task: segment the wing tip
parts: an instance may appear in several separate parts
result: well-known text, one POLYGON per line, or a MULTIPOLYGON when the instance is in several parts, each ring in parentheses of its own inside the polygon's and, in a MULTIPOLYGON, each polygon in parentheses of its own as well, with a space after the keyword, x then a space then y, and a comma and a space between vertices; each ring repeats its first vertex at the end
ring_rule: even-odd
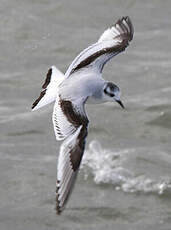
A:
POLYGON ((60 189, 59 185, 60 181, 58 179, 56 182, 56 204, 55 211, 56 209, 56 214, 59 215, 61 214, 64 208, 64 207, 65 206, 61 207, 59 197, 60 196, 59 191, 59 187, 60 189))
POLYGON ((114 26, 116 27, 117 24, 118 26, 119 24, 120 28, 127 37, 127 39, 129 42, 133 39, 134 29, 132 22, 129 16, 123 16, 119 19, 118 19, 114 26))
POLYGON ((132 22, 129 16, 127 16, 126 15, 125 20, 128 24, 130 29, 130 40, 128 41, 131 41, 133 39, 134 29, 132 22))
POLYGON ((61 206, 60 208, 58 197, 59 199, 59 195, 60 194, 56 193, 56 209, 55 207, 56 213, 57 215, 61 215, 62 211, 61 206))
POLYGON ((34 108, 36 107, 32 105, 31 110, 33 112, 37 110, 37 108, 34 108))
POLYGON ((46 89, 45 88, 42 92, 41 90, 40 96, 36 99, 32 105, 32 108, 31 106, 32 111, 34 111, 38 109, 39 109, 39 103, 43 97, 44 97, 46 93, 46 89))
POLYGON ((61 215, 62 211, 60 206, 59 205, 58 198, 56 198, 56 206, 55 211, 56 209, 56 215, 61 215))
POLYGON ((52 71, 57 70, 56 66, 54 65, 51 66, 52 71))
POLYGON ((49 84, 50 83, 53 69, 52 67, 50 68, 49 69, 47 73, 46 78, 42 86, 42 90, 43 89, 40 94, 38 98, 36 99, 32 105, 31 109, 33 110, 31 111, 34 111, 38 109, 39 108, 38 104, 39 106, 39 103, 44 96, 45 96, 47 87, 49 84))
POLYGON ((54 65, 52 66, 48 69, 47 75, 46 73, 46 78, 42 86, 42 90, 39 96, 34 102, 31 107, 32 111, 34 111, 44 106, 45 105, 50 103, 55 100, 56 94, 53 93, 53 96, 52 94, 52 90, 51 93, 48 97, 50 97, 49 101, 46 103, 42 103, 42 99, 43 99, 46 93, 47 90, 48 92, 53 88, 50 85, 52 81, 52 84, 56 84, 56 88, 58 86, 60 82, 58 81, 57 83, 52 80, 55 78, 59 75, 59 76, 63 76, 62 72, 60 72, 54 65))

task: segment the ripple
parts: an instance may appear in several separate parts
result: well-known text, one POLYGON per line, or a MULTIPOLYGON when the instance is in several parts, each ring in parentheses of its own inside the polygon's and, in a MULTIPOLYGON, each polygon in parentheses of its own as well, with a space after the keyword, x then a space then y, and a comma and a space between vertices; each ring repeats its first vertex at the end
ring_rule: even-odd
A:
POLYGON ((163 112, 160 116, 149 122, 146 124, 152 125, 161 126, 165 128, 171 129, 171 113, 167 112, 163 112))
POLYGON ((16 136, 31 135, 42 134, 45 132, 34 130, 26 130, 28 131, 14 132, 8 133, 8 136, 16 136))
POLYGON ((114 151, 107 149, 103 149, 98 141, 93 141, 89 143, 89 148, 86 152, 83 159, 82 167, 85 173, 85 179, 87 179, 90 174, 93 175, 93 179, 96 184, 110 184, 114 185, 116 190, 121 190, 125 192, 132 193, 142 192, 143 193, 155 193, 160 195, 167 191, 171 191, 171 182, 170 178, 166 177, 162 177, 157 180, 150 178, 144 174, 142 175, 136 175, 136 173, 126 168, 124 164, 129 157, 131 153, 135 153, 135 149, 126 149, 114 151))

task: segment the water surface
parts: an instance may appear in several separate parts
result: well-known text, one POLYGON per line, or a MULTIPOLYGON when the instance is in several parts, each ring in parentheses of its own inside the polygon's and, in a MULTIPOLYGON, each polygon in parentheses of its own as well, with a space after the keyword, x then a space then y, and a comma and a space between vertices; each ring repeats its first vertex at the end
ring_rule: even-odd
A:
POLYGON ((0 7, 0 48, 1 52, 0 59, 0 180, 0 229, 5 230, 35 229, 39 230, 68 229, 85 229, 152 230, 169 230, 171 225, 171 105, 170 101, 171 95, 171 32, 170 28, 171 16, 171 1, 109 0, 68 1, 42 0, 33 1, 25 0, 1 0, 0 7), (93 106, 87 106, 90 122, 89 134, 83 162, 73 194, 64 213, 60 216, 55 215, 55 197, 56 163, 60 144, 55 141, 51 119, 52 105, 31 114, 31 104, 38 95, 48 69, 51 65, 55 65, 64 72, 75 56, 84 48, 96 41, 105 28, 114 23, 122 15, 129 15, 135 27, 135 34, 134 39, 126 51, 113 59, 104 69, 104 77, 108 80, 113 81, 122 89, 122 99, 126 107, 125 111, 121 110, 117 104, 109 104, 93 106))

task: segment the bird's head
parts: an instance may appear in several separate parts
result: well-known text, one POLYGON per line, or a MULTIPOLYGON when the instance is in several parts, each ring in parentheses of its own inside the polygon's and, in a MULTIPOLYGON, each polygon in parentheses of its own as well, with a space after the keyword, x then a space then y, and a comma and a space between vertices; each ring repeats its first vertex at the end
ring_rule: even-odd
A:
POLYGON ((116 101, 123 109, 124 107, 124 106, 120 99, 120 90, 118 86, 111 82, 106 82, 108 83, 105 83, 103 91, 103 98, 107 101, 116 101))

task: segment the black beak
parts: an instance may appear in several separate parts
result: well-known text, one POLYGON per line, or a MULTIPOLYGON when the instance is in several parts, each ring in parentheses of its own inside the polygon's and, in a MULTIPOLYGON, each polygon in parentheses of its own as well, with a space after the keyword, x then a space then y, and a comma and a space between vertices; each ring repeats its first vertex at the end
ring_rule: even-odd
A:
POLYGON ((125 108, 123 104, 120 100, 116 100, 117 104, 118 103, 124 110, 125 108))

